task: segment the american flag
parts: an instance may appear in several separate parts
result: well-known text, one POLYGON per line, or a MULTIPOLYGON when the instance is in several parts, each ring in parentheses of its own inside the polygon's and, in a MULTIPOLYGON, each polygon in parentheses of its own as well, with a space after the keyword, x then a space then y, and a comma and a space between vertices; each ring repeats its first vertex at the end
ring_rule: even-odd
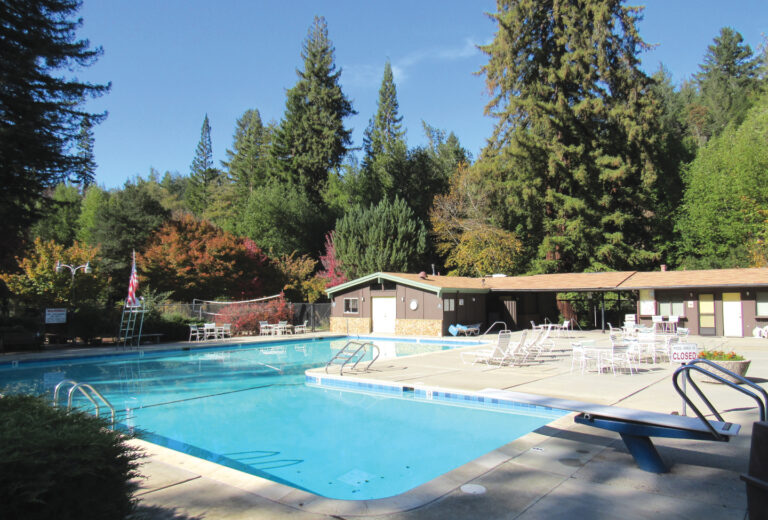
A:
POLYGON ((136 270, 135 255, 135 251, 133 254, 133 260, 132 269, 129 282, 128 295, 126 301, 126 306, 138 306, 138 300, 136 294, 138 287, 138 278, 136 270))

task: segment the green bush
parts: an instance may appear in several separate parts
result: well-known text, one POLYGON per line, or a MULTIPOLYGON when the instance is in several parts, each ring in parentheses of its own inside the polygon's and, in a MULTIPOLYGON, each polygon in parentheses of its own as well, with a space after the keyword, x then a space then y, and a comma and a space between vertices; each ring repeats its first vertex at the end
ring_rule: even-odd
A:
POLYGON ((152 333, 154 334, 159 333, 163 334, 162 341, 175 341, 188 339, 189 335, 189 323, 197 323, 198 320, 185 317, 178 313, 159 313, 153 310, 145 318, 143 325, 143 333, 148 334, 152 333))
POLYGON ((107 429, 105 421, 80 412, 68 413, 59 408, 53 408, 41 397, 10 395, 0 398, 0 518, 32 520, 42 519, 75 520, 90 518, 106 520, 123 519, 136 507, 133 494, 137 484, 130 480, 138 476, 137 472, 139 453, 125 443, 125 437, 107 429))

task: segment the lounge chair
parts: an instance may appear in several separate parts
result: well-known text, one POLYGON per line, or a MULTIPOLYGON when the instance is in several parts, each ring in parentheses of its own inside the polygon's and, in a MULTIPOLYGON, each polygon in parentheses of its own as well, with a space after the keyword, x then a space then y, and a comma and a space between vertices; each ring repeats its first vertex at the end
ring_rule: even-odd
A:
POLYGON ((527 331, 523 331, 519 341, 515 343, 510 343, 511 339, 511 331, 506 330, 500 332, 497 344, 493 349, 488 349, 479 351, 463 352, 461 356, 464 363, 467 364, 471 362, 473 364, 482 362, 482 363, 502 365, 509 364, 516 364, 518 361, 519 352, 525 343, 527 331), (475 359, 469 360, 472 356, 475 359))
POLYGON ((511 331, 504 330, 499 332, 497 343, 494 348, 474 351, 462 352, 461 355, 462 362, 466 364, 474 364, 480 362, 491 362, 494 360, 500 360, 505 359, 507 351, 511 338, 511 331))

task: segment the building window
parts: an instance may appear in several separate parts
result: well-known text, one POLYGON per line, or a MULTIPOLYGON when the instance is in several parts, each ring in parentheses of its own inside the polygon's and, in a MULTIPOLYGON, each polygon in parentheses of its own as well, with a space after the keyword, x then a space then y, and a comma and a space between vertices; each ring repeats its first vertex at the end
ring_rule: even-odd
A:
POLYGON ((444 302, 444 311, 454 311, 455 309, 455 300, 453 299, 445 299, 444 302))
POLYGON ((644 289, 639 291, 639 311, 640 315, 645 316, 650 316, 656 314, 655 310, 655 306, 654 291, 649 289, 644 289))
POLYGON ((659 315, 664 316, 684 316, 684 304, 682 296, 672 295, 659 295, 658 299, 659 307, 659 315))
POLYGON ((351 313, 358 314, 358 298, 344 298, 344 313, 351 313))
POLYGON ((756 295, 756 314, 759 316, 768 316, 768 291, 758 291, 756 295))

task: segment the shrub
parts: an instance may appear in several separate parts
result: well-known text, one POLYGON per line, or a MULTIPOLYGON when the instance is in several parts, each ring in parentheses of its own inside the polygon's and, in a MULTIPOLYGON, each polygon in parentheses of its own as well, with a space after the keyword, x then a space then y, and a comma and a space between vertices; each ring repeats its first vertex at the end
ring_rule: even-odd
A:
POLYGON ((108 520, 125 518, 136 507, 132 495, 137 485, 130 480, 138 476, 137 470, 140 453, 126 444, 123 435, 106 429, 104 420, 79 412, 69 413, 51 406, 40 396, 10 395, 0 398, 0 518, 34 520, 55 518, 59 520, 94 518, 108 520))
POLYGON ((241 304, 229 306, 222 310, 222 316, 217 320, 226 323, 231 323, 233 333, 254 333, 259 331, 259 322, 262 321, 274 322, 283 320, 290 321, 293 315, 292 308, 282 294, 278 298, 261 303, 241 304))
POLYGON ((189 333, 189 324, 198 322, 194 319, 185 317, 178 313, 159 313, 152 311, 146 316, 143 325, 143 333, 148 334, 152 333, 154 334, 158 333, 163 334, 162 341, 170 341, 187 340, 189 333))
POLYGON ((728 352, 717 350, 710 351, 702 351, 698 354, 700 358, 714 361, 740 361, 745 360, 743 356, 739 355, 732 351, 728 352))

